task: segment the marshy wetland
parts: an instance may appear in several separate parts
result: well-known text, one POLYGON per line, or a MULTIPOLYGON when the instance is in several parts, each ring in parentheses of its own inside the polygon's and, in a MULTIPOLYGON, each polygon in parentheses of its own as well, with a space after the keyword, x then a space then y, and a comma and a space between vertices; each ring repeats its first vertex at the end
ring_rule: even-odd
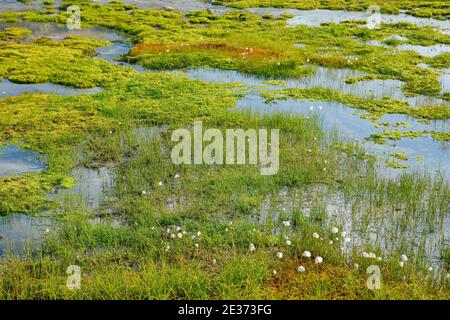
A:
POLYGON ((450 299, 450 4, 444 0, 417 5, 413 0, 383 1, 170 1, 26 1, 0 0, 0 201, 0 299, 450 299), (173 129, 192 128, 195 121, 202 121, 204 128, 279 129, 279 172, 265 177, 255 165, 175 165, 171 158, 173 129), (66 270, 73 265, 81 267, 81 284, 79 290, 68 290, 66 270), (381 288, 374 290, 367 288, 367 266, 376 265, 381 269, 381 288), (367 29, 367 6, 379 5, 381 13, 381 28, 367 29), (66 26, 71 4, 80 7, 81 29, 71 30, 66 26))

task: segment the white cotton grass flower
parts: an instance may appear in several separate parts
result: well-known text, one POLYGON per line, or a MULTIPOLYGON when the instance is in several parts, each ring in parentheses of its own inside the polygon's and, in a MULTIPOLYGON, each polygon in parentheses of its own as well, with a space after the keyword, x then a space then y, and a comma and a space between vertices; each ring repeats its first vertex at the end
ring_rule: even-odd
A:
POLYGON ((369 258, 369 254, 367 252, 363 252, 363 254, 362 254, 364 258, 369 258))
POLYGON ((404 254, 402 254, 401 257, 402 262, 404 262, 408 261, 408 257, 404 254))
POLYGON ((306 258, 310 258, 311 256, 311 252, 307 251, 304 251, 302 255, 302 256, 306 258))
POLYGON ((167 252, 170 250, 170 246, 168 244, 165 249, 166 253, 167 252))
POLYGON ((377 257, 377 261, 382 261, 382 257, 377 257))
POLYGON ((147 193, 144 189, 141 193, 142 195, 146 195, 147 193))
POLYGON ((291 244, 292 244, 290 240, 286 240, 286 242, 285 242, 287 246, 291 246, 291 244))
POLYGON ((287 227, 291 226, 290 225, 290 221, 283 221, 283 225, 287 227))
POLYGON ((50 229, 48 228, 44 231, 47 233, 51 232, 50 231, 50 229))
POLYGON ((180 240, 183 236, 184 235, 180 232, 179 233, 178 231, 177 236, 180 240))
POLYGON ((401 261, 400 260, 399 265, 402 269, 404 267, 404 263, 405 262, 401 261))
POLYGON ((432 272, 433 270, 434 269, 430 266, 428 269, 429 272, 432 272))
POLYGON ((299 266, 297 269, 298 272, 301 273, 305 272, 306 270, 304 266, 299 266))
POLYGON ((276 256, 278 259, 282 259, 283 257, 283 253, 282 252, 278 252, 277 251, 276 256))
POLYGON ((344 230, 342 233, 341 231, 341 235, 344 239, 345 238, 347 234, 346 233, 344 230))
POLYGON ((180 175, 179 174, 175 174, 174 178, 177 179, 181 178, 180 177, 180 175))
POLYGON ((214 257, 212 260, 213 265, 216 265, 217 263, 217 261, 214 257))
POLYGON ((359 268, 359 265, 356 263, 354 263, 354 268, 357 269, 359 268))
POLYGON ((319 256, 318 255, 315 259, 315 264, 321 264, 323 262, 323 258, 319 256))
POLYGON ((199 249, 197 248, 199 248, 199 244, 196 243, 195 246, 195 248, 199 249))
POLYGON ((376 259, 376 254, 371 252, 370 254, 369 252, 369 258, 376 259))
POLYGON ((313 238, 317 239, 320 238, 319 234, 317 233, 313 233, 312 237, 313 235, 313 238))
POLYGON ((163 186, 163 182, 161 181, 159 181, 158 185, 161 186, 163 186))
POLYGON ((183 229, 179 226, 177 226, 176 229, 176 231, 180 231, 183 229))
POLYGON ((333 234, 337 234, 339 231, 340 230, 336 227, 333 227, 331 230, 331 231, 333 234))
POLYGON ((249 250, 252 252, 254 252, 256 249, 254 244, 252 242, 249 246, 249 250))
POLYGON ((198 238, 199 237, 203 234, 199 231, 197 233, 198 238))
POLYGON ((272 271, 273 275, 277 275, 277 271, 275 269, 273 270, 272 271))
POLYGON ((329 245, 333 245, 333 241, 331 239, 329 242, 329 245))
POLYGON ((174 239, 176 236, 175 234, 171 233, 170 236, 170 238, 174 239))

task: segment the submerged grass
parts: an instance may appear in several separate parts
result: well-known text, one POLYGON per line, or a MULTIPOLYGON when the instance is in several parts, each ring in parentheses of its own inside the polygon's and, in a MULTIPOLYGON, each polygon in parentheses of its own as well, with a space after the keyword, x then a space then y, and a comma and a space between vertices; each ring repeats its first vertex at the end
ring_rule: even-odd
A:
POLYGON ((335 101, 353 108, 365 110, 368 113, 362 116, 376 121, 386 114, 405 114, 417 119, 428 120, 444 120, 450 118, 450 107, 443 105, 437 105, 414 107, 403 101, 399 100, 394 100, 388 97, 379 100, 375 100, 367 98, 362 98, 351 94, 347 94, 328 89, 314 88, 309 89, 293 88, 284 88, 286 89, 263 90, 260 95, 265 99, 267 103, 273 102, 278 100, 293 99, 306 99, 322 101, 335 101))

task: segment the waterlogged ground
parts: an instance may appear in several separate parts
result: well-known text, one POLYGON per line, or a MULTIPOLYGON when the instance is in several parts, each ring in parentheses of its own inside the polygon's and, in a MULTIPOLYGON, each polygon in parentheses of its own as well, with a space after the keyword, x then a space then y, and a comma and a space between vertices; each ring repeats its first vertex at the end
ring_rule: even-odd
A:
POLYGON ((21 150, 18 145, 8 145, 10 146, 0 147, 0 177, 7 177, 13 175, 18 175, 29 172, 39 172, 45 169, 46 165, 42 155, 37 154, 34 152, 25 150, 21 150))
POLYGON ((381 15, 384 25, 379 35, 364 35, 366 30, 354 31, 347 21, 367 19, 366 11, 308 10, 281 8, 245 8, 241 11, 200 1, 124 1, 131 6, 116 4, 93 7, 83 3, 83 30, 67 30, 63 8, 72 2, 63 0, 38 13, 29 13, 45 7, 1 0, 0 15, 0 57, 2 61, 0 91, 0 206, 0 255, 3 263, 17 266, 0 280, 1 297, 49 298, 34 290, 34 284, 46 280, 46 274, 29 274, 19 265, 40 251, 43 255, 55 284, 64 280, 65 269, 55 256, 70 264, 79 263, 89 275, 87 288, 78 292, 55 290, 55 298, 104 298, 100 286, 122 293, 122 297, 137 298, 132 294, 123 295, 125 283, 150 298, 448 298, 450 221, 448 181, 450 177, 449 146, 449 20, 417 17, 406 13, 381 15), (271 180, 260 176, 256 168, 241 167, 173 166, 169 160, 170 128, 188 127, 199 118, 211 127, 280 128, 282 132, 280 173, 271 180), (386 285, 377 295, 365 288, 365 266, 375 263, 382 265, 386 285), (264 24, 278 19, 282 33, 273 36, 264 24), (14 293, 1 285, 20 276, 25 280, 13 283, 14 293), (380 47, 393 52, 378 60, 377 55, 380 47), (350 291, 336 297, 336 287, 351 287, 350 291), (417 282, 430 281, 431 286, 410 287, 417 282), (386 64, 397 56, 404 65, 386 64), (241 31, 255 29, 255 40, 241 31), (282 42, 266 44, 261 39, 272 39, 282 42), (333 283, 320 293, 322 282, 333 283), (321 256, 326 262, 314 263, 314 257, 321 256), (220 38, 229 36, 231 40, 225 46, 220 38), (318 31, 325 40, 313 40, 318 31), (134 283, 127 282, 130 276, 140 278, 134 283), (296 271, 300 265, 306 267, 306 273, 296 271), (359 284, 348 285, 354 276, 359 284), (312 252, 312 261, 303 252, 312 252), (190 285, 203 279, 199 287, 190 285), (218 276, 210 278, 211 269, 218 276))

